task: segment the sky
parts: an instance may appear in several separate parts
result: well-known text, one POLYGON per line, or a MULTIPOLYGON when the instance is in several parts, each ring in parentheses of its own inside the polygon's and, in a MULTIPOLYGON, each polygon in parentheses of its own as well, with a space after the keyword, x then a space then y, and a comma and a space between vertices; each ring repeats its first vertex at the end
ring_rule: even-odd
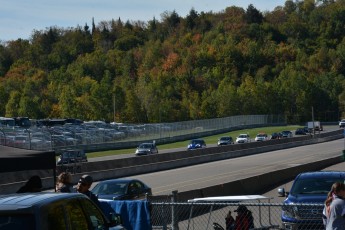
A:
POLYGON ((192 8, 198 12, 211 12, 216 13, 224 10, 230 6, 237 6, 246 9, 251 4, 257 9, 262 12, 267 11, 271 11, 277 6, 283 6, 286 0, 183 0, 53 0, 0 0, 0 41, 4 42, 19 39, 29 39, 33 31, 45 30, 50 27, 67 28, 75 28, 79 26, 83 27, 86 23, 91 26, 93 17, 96 25, 102 21, 109 21, 113 19, 120 19, 124 22, 128 21, 142 21, 146 22, 153 19, 161 20, 161 14, 165 12, 171 12, 175 11, 179 16, 183 17, 187 16, 192 8))

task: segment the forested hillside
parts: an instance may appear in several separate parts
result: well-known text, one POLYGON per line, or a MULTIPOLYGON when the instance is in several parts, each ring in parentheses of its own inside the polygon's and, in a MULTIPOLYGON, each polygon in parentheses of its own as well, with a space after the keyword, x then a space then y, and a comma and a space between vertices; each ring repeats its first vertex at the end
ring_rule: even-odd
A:
POLYGON ((113 121, 115 112, 117 122, 145 123, 150 122, 168 122, 222 117, 246 114, 285 114, 290 122, 303 122, 311 119, 313 106, 315 120, 336 121, 345 111, 345 0, 303 1, 293 1, 287 0, 284 6, 279 6, 269 12, 261 12, 251 5, 246 9, 230 6, 221 12, 198 12, 192 9, 186 17, 179 16, 177 12, 163 12, 160 18, 145 22, 141 21, 124 22, 119 19, 111 19, 82 27, 60 28, 56 26, 42 31, 33 30, 30 40, 19 39, 0 43, 0 116, 12 117, 19 116, 27 116, 31 118, 64 118, 71 117, 86 120, 98 120, 113 121))

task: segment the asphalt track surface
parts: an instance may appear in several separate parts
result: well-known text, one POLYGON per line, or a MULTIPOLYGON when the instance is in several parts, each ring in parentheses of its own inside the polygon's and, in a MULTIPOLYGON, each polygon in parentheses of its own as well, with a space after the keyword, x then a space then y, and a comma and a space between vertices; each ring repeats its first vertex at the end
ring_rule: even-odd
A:
MULTIPOLYGON (((340 139, 334 141, 282 150, 274 151, 220 161, 213 162, 186 167, 146 174, 132 176, 130 177, 140 179, 151 187, 154 195, 161 195, 170 194, 173 190, 182 191, 186 191, 199 188, 207 187, 257 175, 267 172, 320 160, 341 155, 344 148, 344 139, 340 139)), ((264 195, 279 199, 276 189, 264 195)), ((333 167, 339 170, 344 170, 345 163, 333 166, 333 167)), ((283 184, 287 191, 290 188, 288 184, 283 184)))

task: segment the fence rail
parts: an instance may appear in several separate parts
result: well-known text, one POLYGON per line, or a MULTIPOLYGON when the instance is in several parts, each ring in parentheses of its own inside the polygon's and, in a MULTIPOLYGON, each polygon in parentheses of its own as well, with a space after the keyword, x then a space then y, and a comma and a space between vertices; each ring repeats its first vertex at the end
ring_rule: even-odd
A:
POLYGON ((243 229, 324 229, 322 217, 323 204, 297 204, 287 205, 275 203, 241 202, 231 202, 195 203, 185 202, 181 203, 177 202, 151 202, 151 216, 153 229, 192 230, 220 230, 243 229), (290 221, 282 221, 282 212, 289 216, 290 221), (226 221, 230 214, 233 219, 232 223, 226 221), (250 227, 250 214, 253 218, 253 225, 250 227))

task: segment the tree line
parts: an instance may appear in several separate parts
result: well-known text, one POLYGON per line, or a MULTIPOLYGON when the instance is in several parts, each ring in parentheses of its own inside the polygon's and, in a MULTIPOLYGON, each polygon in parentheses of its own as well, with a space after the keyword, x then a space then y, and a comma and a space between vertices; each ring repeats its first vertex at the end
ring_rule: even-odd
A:
POLYGON ((254 114, 284 114, 290 123, 303 122, 311 119, 313 110, 315 119, 323 121, 335 121, 345 114, 345 38, 345 0, 311 0, 297 1, 287 0, 283 6, 277 6, 274 10, 262 12, 250 5, 245 9, 240 7, 230 6, 219 12, 198 12, 192 8, 187 16, 182 17, 175 11, 162 13, 160 21, 155 18, 149 21, 123 21, 119 18, 99 22, 96 26, 93 19, 91 25, 80 26, 68 28, 51 27, 44 30, 33 30, 29 39, 19 39, 0 43, 0 116, 12 117, 25 116, 38 119, 45 118, 66 118, 70 117, 86 120, 97 120, 138 123, 169 122, 254 114))

